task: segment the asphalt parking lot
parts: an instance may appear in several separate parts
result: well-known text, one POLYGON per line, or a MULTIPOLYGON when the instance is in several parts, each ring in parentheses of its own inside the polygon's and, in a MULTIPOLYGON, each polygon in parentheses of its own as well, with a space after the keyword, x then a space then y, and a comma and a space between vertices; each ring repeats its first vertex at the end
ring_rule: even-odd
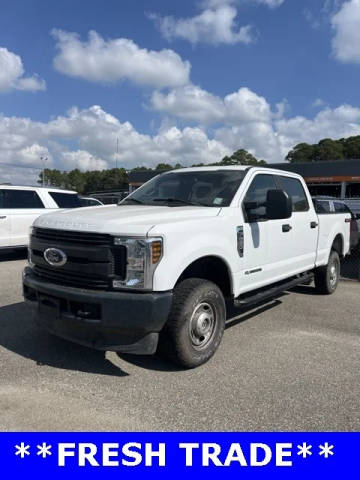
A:
POLYGON ((169 431, 174 430, 197 431, 207 430, 228 431, 250 430, 359 431, 360 424, 360 282, 343 282, 332 297, 317 296, 311 287, 301 287, 251 311, 237 311, 231 313, 222 345, 214 358, 203 367, 189 371, 182 371, 156 357, 133 357, 94 351, 48 335, 33 324, 21 297, 21 272, 25 264, 24 254, 3 257, 0 263, 0 430, 56 430, 169 431))

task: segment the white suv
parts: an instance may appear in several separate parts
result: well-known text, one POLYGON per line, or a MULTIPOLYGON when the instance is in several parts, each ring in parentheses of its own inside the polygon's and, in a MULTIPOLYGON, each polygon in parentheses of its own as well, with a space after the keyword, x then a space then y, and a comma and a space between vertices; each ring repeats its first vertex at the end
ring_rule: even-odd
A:
POLYGON ((7 248, 19 248, 28 246, 29 237, 29 229, 35 219, 41 215, 60 208, 73 208, 81 206, 76 192, 51 188, 0 185, 0 249, 7 248))

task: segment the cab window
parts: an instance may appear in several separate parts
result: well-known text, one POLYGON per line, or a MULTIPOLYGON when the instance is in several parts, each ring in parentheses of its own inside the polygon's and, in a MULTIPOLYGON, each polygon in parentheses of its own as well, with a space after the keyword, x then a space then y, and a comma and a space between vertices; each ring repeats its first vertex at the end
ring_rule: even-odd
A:
POLYGON ((278 179, 280 184, 280 188, 282 188, 292 199, 293 208, 293 212, 304 212, 309 210, 309 204, 302 184, 300 180, 296 178, 291 177, 279 176, 278 179))
POLYGON ((22 190, 4 189, 0 191, 0 208, 13 209, 40 209, 45 208, 39 196, 36 191, 32 190, 22 190))
POLYGON ((68 209, 81 207, 82 206, 79 198, 77 194, 66 193, 60 192, 51 192, 50 190, 49 194, 56 203, 57 204, 59 208, 63 208, 68 209))
POLYGON ((266 213, 266 209, 267 191, 277 188, 273 175, 259 174, 253 179, 244 199, 243 204, 244 212, 248 223, 267 220, 266 213))
POLYGON ((339 202, 334 202, 334 208, 335 212, 340 213, 351 213, 351 211, 348 206, 343 203, 339 202))

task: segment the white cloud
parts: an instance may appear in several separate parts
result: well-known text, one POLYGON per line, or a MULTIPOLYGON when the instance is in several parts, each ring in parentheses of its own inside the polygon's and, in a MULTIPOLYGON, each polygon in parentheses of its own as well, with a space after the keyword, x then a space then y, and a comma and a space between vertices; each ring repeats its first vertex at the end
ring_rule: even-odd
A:
POLYGON ((290 118, 283 118, 279 120, 275 120, 270 123, 260 122, 244 124, 237 126, 219 128, 215 132, 215 139, 232 149, 245 148, 255 155, 258 159, 264 159, 271 163, 282 162, 287 154, 296 144, 304 142, 311 143, 316 143, 324 138, 331 138, 336 139, 360 134, 360 109, 345 104, 335 109, 326 108, 318 113, 312 120, 301 116, 290 118))
POLYGON ((219 6, 224 5, 238 4, 245 3, 262 4, 266 5, 271 8, 275 8, 278 7, 283 4, 285 0, 203 0, 202 3, 203 6, 209 8, 215 8, 219 6))
POLYGON ((168 94, 157 91, 154 92, 151 99, 151 104, 153 109, 187 120, 192 120, 204 124, 215 123, 223 120, 225 116, 225 106, 223 100, 195 85, 189 85, 182 88, 171 90, 168 94))
POLYGON ((305 8, 303 11, 303 14, 305 19, 312 29, 314 29, 314 30, 319 28, 321 24, 321 20, 316 16, 313 13, 309 8, 305 8))
POLYGON ((326 106, 328 104, 323 100, 324 99, 318 98, 313 101, 312 106, 314 108, 322 108, 326 106))
POLYGON ((176 38, 187 40, 194 44, 201 43, 207 43, 216 45, 221 44, 232 44, 241 43, 248 44, 255 40, 254 38, 251 25, 238 26, 236 21, 237 13, 237 9, 228 2, 215 2, 220 4, 204 10, 197 16, 186 18, 176 18, 172 16, 168 16, 162 17, 155 14, 149 15, 158 26, 163 36, 168 40, 172 40, 176 38))
POLYGON ((35 122, 26 118, 0 116, 0 177, 2 181, 21 181, 27 183, 35 183, 39 170, 23 170, 14 166, 33 166, 42 167, 41 156, 49 157, 46 167, 70 170, 76 168, 83 170, 113 168, 117 159, 118 167, 132 168, 141 165, 153 167, 162 162, 187 165, 203 162, 212 163, 231 153, 230 149, 217 140, 209 138, 206 132, 200 127, 186 127, 181 129, 173 125, 162 128, 153 136, 140 133, 128 122, 121 123, 117 118, 106 112, 99 105, 82 110, 73 107, 65 116, 60 116, 48 122, 35 122), (1 163, 13 164, 14 168, 2 167, 1 163), (116 144, 119 139, 119 153, 116 155, 116 144))
POLYGON ((265 98, 258 95, 247 88, 243 87, 236 92, 225 96, 224 101, 226 109, 226 115, 231 123, 267 122, 270 120, 270 107, 265 98))
POLYGON ((191 65, 188 61, 183 61, 179 55, 172 50, 166 49, 159 51, 154 51, 141 48, 131 40, 123 38, 105 40, 96 31, 90 31, 87 41, 82 42, 78 34, 54 29, 52 33, 57 42, 56 46, 58 51, 54 59, 54 67, 60 72, 70 76, 82 78, 90 81, 104 83, 113 83, 126 79, 140 85, 147 85, 157 88, 181 86, 188 83, 191 65))
POLYGON ((302 116, 299 116, 288 119, 282 119, 276 122, 275 126, 276 130, 285 146, 290 148, 298 143, 305 142, 309 142, 313 143, 318 141, 323 138, 331 138, 336 139, 360 134, 360 108, 353 107, 349 105, 342 105, 334 109, 326 108, 322 110, 312 119, 308 119, 302 116))
POLYGON ((153 108, 162 112, 187 120, 193 120, 205 125, 215 123, 236 124, 254 122, 258 121, 263 122, 269 122, 271 113, 270 107, 265 98, 258 95, 247 88, 241 88, 236 92, 227 95, 223 98, 218 97, 204 90, 197 86, 191 85, 182 88, 172 90, 168 93, 154 92, 151 102, 153 108))
POLYGON ((45 90, 46 86, 45 81, 41 79, 36 75, 29 77, 24 77, 24 68, 22 62, 21 57, 11 52, 5 48, 0 48, 0 93, 8 92, 12 90, 26 90, 30 91, 45 90))
POLYGON ((261 3, 266 5, 270 7, 270 8, 274 8, 278 7, 283 4, 285 0, 254 0, 258 3, 261 3))
MULTIPOLYGON (((239 148, 245 148, 260 159, 264 159, 270 163, 283 161, 288 151, 300 142, 316 143, 323 138, 329 137, 334 139, 360 134, 360 109, 347 105, 342 105, 334 109, 324 108, 312 119, 301 116, 287 118, 283 116, 284 110, 278 106, 276 114, 272 113, 268 102, 247 89, 239 89, 241 101, 236 98, 235 105, 246 105, 234 117, 232 123, 219 122, 213 130, 198 126, 180 128, 169 120, 153 135, 140 133, 130 122, 121 122, 114 116, 106 112, 99 106, 94 106, 81 110, 73 108, 66 114, 46 122, 36 122, 26 118, 0 116, 0 163, 6 163, 24 167, 35 166, 42 168, 41 156, 48 157, 47 167, 70 170, 76 168, 83 170, 113 168, 117 160, 118 166, 129 168, 142 165, 153 167, 162 162, 173 164, 180 163, 186 166, 198 163, 215 163, 239 148), (116 155, 116 144, 119 139, 119 153, 116 155), (255 112, 250 111, 253 103, 255 112)), ((35 183, 38 176, 39 170, 22 169, 7 167, 0 165, 0 181, 35 183)), ((226 109, 224 100, 221 105, 226 109)))
POLYGON ((63 152, 61 154, 60 161, 63 168, 70 170, 74 168, 74 166, 84 171, 89 170, 102 170, 107 168, 108 166, 106 161, 102 159, 95 157, 88 152, 83 150, 79 150, 75 151, 63 152))
POLYGON ((333 53, 336 59, 345 63, 360 63, 360 0, 350 0, 343 3, 339 11, 332 17, 331 22, 335 33, 332 42, 333 53))
POLYGON ((243 147, 259 159, 264 159, 270 163, 283 161, 287 151, 284 150, 279 142, 276 131, 271 123, 261 122, 256 122, 254 123, 245 123, 238 126, 226 127, 221 127, 215 131, 215 139, 228 146, 233 151, 243 147))

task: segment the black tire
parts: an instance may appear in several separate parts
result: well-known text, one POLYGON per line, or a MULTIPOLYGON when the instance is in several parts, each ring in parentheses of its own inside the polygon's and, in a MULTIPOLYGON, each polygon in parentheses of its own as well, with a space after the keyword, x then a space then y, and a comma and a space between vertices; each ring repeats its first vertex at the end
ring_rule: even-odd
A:
POLYGON ((172 306, 167 322, 160 334, 158 351, 177 364, 186 368, 192 368, 202 365, 212 357, 220 344, 225 327, 226 313, 225 301, 221 290, 212 282, 196 278, 191 278, 183 281, 175 287, 172 306))
POLYGON ((322 267, 318 267, 315 271, 315 286, 317 291, 322 294, 330 294, 334 293, 338 285, 339 280, 340 276, 340 258, 338 253, 333 250, 330 254, 328 264, 322 267))

